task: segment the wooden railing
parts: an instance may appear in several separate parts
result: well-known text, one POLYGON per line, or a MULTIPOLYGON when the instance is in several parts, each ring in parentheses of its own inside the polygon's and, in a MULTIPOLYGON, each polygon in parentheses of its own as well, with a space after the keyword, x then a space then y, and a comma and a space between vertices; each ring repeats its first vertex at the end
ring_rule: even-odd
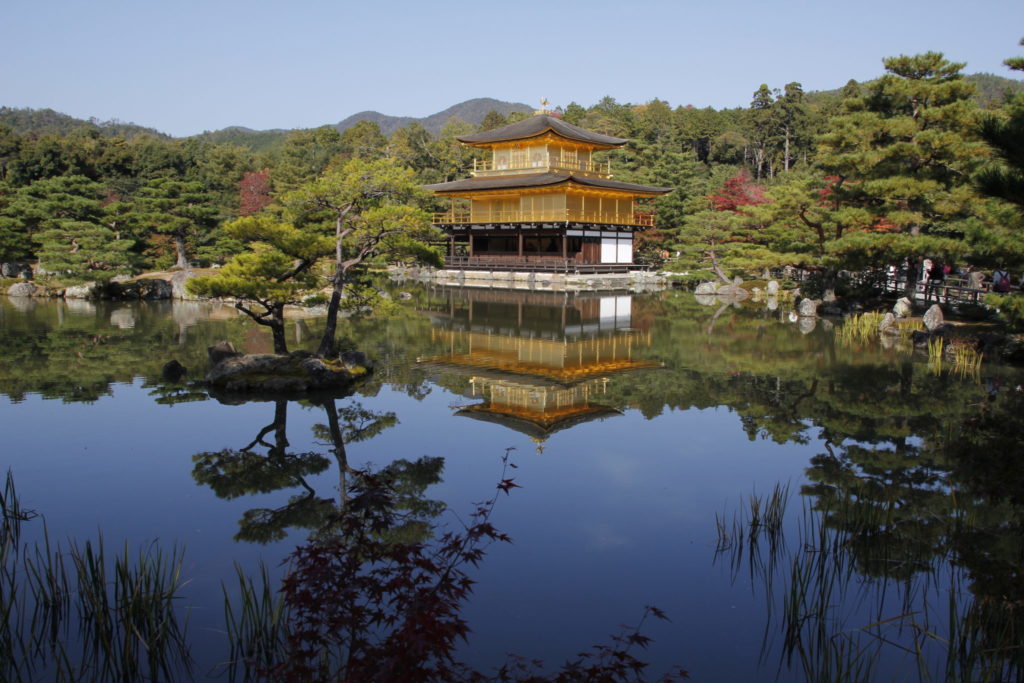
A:
MULTIPOLYGON (((851 273, 848 276, 852 281, 865 284, 872 284, 896 297, 906 294, 909 289, 913 288, 913 296, 917 301, 944 303, 966 303, 983 304, 985 295, 989 292, 989 283, 983 283, 980 288, 972 285, 966 277, 947 276, 944 280, 924 282, 917 280, 908 284, 906 273, 902 271, 897 275, 876 270, 851 273)), ((797 268, 790 268, 783 270, 778 270, 773 273, 773 277, 804 281, 811 275, 811 271, 797 268)))
POLYGON ((611 176, 611 161, 604 162, 588 160, 568 159, 556 156, 549 156, 538 159, 515 159, 497 164, 492 160, 474 160, 473 173, 499 173, 503 171, 534 170, 538 171, 547 170, 559 170, 583 172, 611 176))
POLYGON ((522 210, 481 212, 473 213, 462 211, 452 211, 432 214, 432 224, 477 224, 500 223, 559 223, 570 222, 621 225, 640 226, 650 227, 654 225, 654 214, 637 212, 629 213, 589 212, 561 209, 552 210, 520 211, 522 210))
POLYGON ((487 270, 494 269, 509 271, 568 273, 619 273, 649 270, 649 266, 636 264, 591 264, 579 263, 572 259, 538 254, 521 256, 511 255, 488 255, 458 256, 447 256, 445 262, 446 268, 460 270, 487 270))

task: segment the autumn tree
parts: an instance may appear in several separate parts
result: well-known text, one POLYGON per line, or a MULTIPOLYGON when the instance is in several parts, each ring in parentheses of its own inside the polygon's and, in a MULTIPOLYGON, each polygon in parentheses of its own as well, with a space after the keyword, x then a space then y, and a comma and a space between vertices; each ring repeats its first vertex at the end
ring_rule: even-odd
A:
POLYGON ((723 282, 731 283, 727 270, 751 270, 776 265, 775 260, 763 243, 759 223, 751 217, 747 210, 766 201, 763 187, 753 181, 744 170, 726 180, 720 189, 707 196, 704 209, 688 215, 673 247, 682 253, 683 265, 691 265, 696 268, 707 267, 723 282))
POLYGON ((259 212, 273 201, 271 193, 270 173, 267 168, 260 171, 252 171, 245 173, 238 185, 239 215, 243 217, 252 215, 259 212))

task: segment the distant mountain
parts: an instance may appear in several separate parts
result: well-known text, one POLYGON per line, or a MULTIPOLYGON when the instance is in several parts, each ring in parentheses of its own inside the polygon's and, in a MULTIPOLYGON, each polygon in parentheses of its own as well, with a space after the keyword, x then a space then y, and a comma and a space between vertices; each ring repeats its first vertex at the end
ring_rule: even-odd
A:
POLYGON ((531 114, 535 108, 521 103, 511 103, 491 98, 475 98, 450 107, 442 111, 423 118, 389 116, 375 111, 365 111, 349 116, 334 126, 340 133, 361 121, 369 121, 376 122, 384 135, 389 135, 396 130, 416 122, 422 125, 433 134, 438 134, 447 122, 453 117, 473 125, 479 125, 488 112, 493 110, 504 116, 512 112, 531 114))
MULTIPOLYGON (((512 112, 532 113, 533 109, 526 104, 505 102, 491 98, 475 98, 450 107, 442 111, 423 118, 392 116, 373 111, 366 111, 351 115, 333 126, 341 132, 361 121, 372 121, 379 125, 384 135, 389 135, 398 129, 416 122, 422 125, 433 134, 438 134, 450 118, 454 117, 473 125, 478 125, 490 110, 494 110, 505 116, 512 112)), ((233 126, 221 130, 205 132, 193 138, 214 143, 229 143, 247 147, 256 152, 272 151, 283 143, 291 131, 282 129, 259 131, 239 126, 233 126)))
POLYGON ((269 152, 282 145, 291 131, 283 129, 275 129, 260 131, 240 126, 234 126, 215 131, 208 131, 192 137, 198 140, 205 141, 215 144, 231 144, 249 148, 254 153, 269 152))
POLYGON ((985 73, 966 75, 965 79, 975 84, 978 92, 977 97, 981 106, 988 108, 997 107, 1005 101, 1008 96, 1017 94, 1024 93, 1024 82, 996 75, 985 73))
POLYGON ((79 119, 48 109, 39 109, 0 107, 0 125, 6 125, 19 134, 53 134, 62 136, 82 127, 94 128, 106 137, 119 137, 130 139, 143 135, 168 140, 172 137, 153 129, 117 120, 103 121, 93 118, 87 120, 79 119))

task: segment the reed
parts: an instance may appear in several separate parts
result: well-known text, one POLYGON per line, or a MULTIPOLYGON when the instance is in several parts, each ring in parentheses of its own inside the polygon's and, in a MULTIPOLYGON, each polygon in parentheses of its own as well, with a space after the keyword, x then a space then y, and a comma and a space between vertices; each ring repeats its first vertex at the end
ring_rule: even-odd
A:
POLYGON ((942 337, 933 337, 927 341, 928 363, 929 370, 936 375, 941 375, 943 370, 944 352, 945 343, 942 337))
POLYGON ((953 357, 953 367, 954 371, 960 378, 965 379, 970 378, 979 379, 984 356, 966 340, 956 339, 950 345, 953 357))
POLYGON ((854 315, 846 319, 838 333, 840 342, 849 345, 861 343, 869 343, 878 339, 880 325, 885 316, 879 312, 869 312, 861 314, 854 315))
MULTIPOLYGON (((796 526, 794 542, 760 548, 738 543, 728 549, 734 559, 746 554, 755 586, 762 587, 768 614, 761 656, 763 662, 775 651, 774 639, 780 638, 781 665, 799 670, 806 681, 876 681, 881 661, 903 657, 917 680, 946 680, 997 681, 1020 680, 1024 667, 1024 639, 1016 603, 976 598, 969 589, 970 575, 944 555, 931 559, 931 564, 908 577, 902 574, 900 547, 908 541, 896 532, 884 543, 878 543, 880 530, 893 528, 893 510, 887 505, 865 506, 855 499, 819 499, 817 509, 805 504, 796 526), (864 540, 872 539, 872 556, 866 558, 864 540), (871 569, 871 578, 864 577, 865 561, 871 569), (944 571, 950 571, 948 578, 937 578, 944 571)), ((966 508, 952 518, 951 525, 971 524, 971 513, 966 508)), ((749 520, 754 512, 743 509, 736 517, 749 520)), ((759 503, 760 519, 765 517, 763 501, 759 503)))
POLYGON ((230 653, 227 661, 218 667, 227 671, 229 682, 263 680, 262 672, 270 671, 286 652, 287 615, 280 595, 274 587, 265 565, 261 561, 256 579, 248 577, 239 565, 235 565, 238 590, 237 599, 232 599, 227 587, 223 587, 226 632, 228 639, 230 653))
POLYGON ((51 543, 44 522, 39 542, 29 546, 21 544, 22 525, 36 515, 21 507, 10 472, 0 497, 3 524, 0 535, 0 680, 125 681, 190 679, 193 665, 187 641, 187 614, 182 618, 179 593, 186 583, 182 577, 183 552, 177 547, 167 554, 153 545, 133 555, 127 547, 111 558, 101 540, 65 548, 51 543))
POLYGON ((923 331, 926 329, 922 320, 918 319, 900 321, 898 324, 899 337, 898 338, 901 343, 909 342, 914 331, 923 331))

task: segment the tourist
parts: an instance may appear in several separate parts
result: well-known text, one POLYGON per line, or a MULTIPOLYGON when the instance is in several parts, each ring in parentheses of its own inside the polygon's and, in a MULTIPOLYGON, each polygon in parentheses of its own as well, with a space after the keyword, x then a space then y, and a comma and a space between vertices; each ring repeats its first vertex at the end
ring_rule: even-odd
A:
POLYGON ((983 271, 969 266, 967 269, 969 288, 977 290, 982 290, 984 287, 986 277, 983 271))
POLYGON ((992 279, 992 292, 1005 293, 1010 291, 1012 287, 1012 280, 1010 274, 1002 266, 993 272, 992 279))
POLYGON ((933 261, 929 258, 925 258, 922 264, 922 270, 920 282, 925 285, 929 282, 934 266, 933 261))

